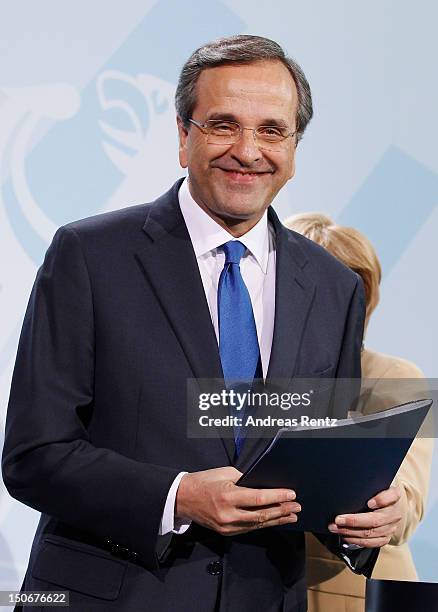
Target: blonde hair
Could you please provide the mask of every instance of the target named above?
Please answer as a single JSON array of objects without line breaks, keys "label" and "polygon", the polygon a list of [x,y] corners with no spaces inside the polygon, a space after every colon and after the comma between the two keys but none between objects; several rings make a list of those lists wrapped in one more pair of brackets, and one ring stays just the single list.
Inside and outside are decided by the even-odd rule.
[{"label": "blonde hair", "polygon": [[379,286],[381,279],[381,267],[376,253],[370,241],[360,232],[354,228],[335,224],[329,217],[321,213],[304,213],[289,217],[284,222],[285,226],[303,235],[327,249],[333,255],[352,270],[360,275],[364,284],[366,300],[366,315],[365,326],[367,325],[370,317],[379,302]]}]

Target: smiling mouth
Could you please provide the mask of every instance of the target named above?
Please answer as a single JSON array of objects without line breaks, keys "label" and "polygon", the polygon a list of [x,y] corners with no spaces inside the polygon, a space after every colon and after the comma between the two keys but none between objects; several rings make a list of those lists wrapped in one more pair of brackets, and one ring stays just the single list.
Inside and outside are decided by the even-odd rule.
[{"label": "smiling mouth", "polygon": [[255,180],[259,177],[267,174],[271,174],[271,172],[253,172],[245,171],[245,172],[234,170],[230,170],[222,168],[218,168],[226,174],[229,179],[238,182],[246,183],[251,182]]},{"label": "smiling mouth", "polygon": [[243,175],[256,175],[269,173],[266,171],[257,171],[259,172],[244,171],[229,169],[221,168],[219,168],[225,172]]}]

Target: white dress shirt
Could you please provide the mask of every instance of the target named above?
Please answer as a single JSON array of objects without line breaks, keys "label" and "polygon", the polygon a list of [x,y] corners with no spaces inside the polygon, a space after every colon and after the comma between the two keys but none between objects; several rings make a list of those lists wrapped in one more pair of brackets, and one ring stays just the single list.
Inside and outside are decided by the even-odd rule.
[{"label": "white dress shirt", "polygon": [[[276,258],[274,229],[268,223],[266,211],[259,222],[249,231],[238,239],[248,248],[241,260],[240,270],[250,296],[254,314],[261,357],[263,376],[267,374],[272,345],[275,309],[275,270]],[[225,253],[218,247],[235,238],[208,215],[193,199],[186,178],[179,189],[179,203],[195,253],[216,337],[219,345],[217,294],[219,278],[225,263]],[[174,515],[175,498],[180,481],[185,472],[181,472],[175,479],[169,490],[160,524],[159,535],[164,535],[170,532],[182,534],[189,528],[190,522],[175,520]]]}]

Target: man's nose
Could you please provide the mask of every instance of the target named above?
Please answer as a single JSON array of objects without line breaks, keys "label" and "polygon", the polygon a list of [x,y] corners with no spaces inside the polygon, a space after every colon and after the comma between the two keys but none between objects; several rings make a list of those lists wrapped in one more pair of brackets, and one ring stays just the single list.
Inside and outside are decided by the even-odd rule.
[{"label": "man's nose", "polygon": [[239,160],[242,165],[248,166],[262,158],[262,153],[255,141],[254,132],[250,129],[244,128],[242,132],[241,136],[237,142],[232,145],[230,153],[233,157]]}]

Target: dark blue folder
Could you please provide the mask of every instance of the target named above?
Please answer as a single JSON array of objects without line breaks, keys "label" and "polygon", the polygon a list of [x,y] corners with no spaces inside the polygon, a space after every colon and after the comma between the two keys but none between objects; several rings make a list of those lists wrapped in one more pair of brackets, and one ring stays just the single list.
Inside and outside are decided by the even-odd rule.
[{"label": "dark blue folder", "polygon": [[311,427],[283,428],[278,431],[275,437],[239,480],[238,485],[256,488],[290,488],[294,490],[302,507],[297,524],[290,524],[285,528],[301,531],[328,532],[328,526],[338,514],[363,512],[369,510],[366,504],[371,497],[390,486],[433,401],[429,399],[415,401],[367,416],[352,417],[338,421],[333,427]]}]

